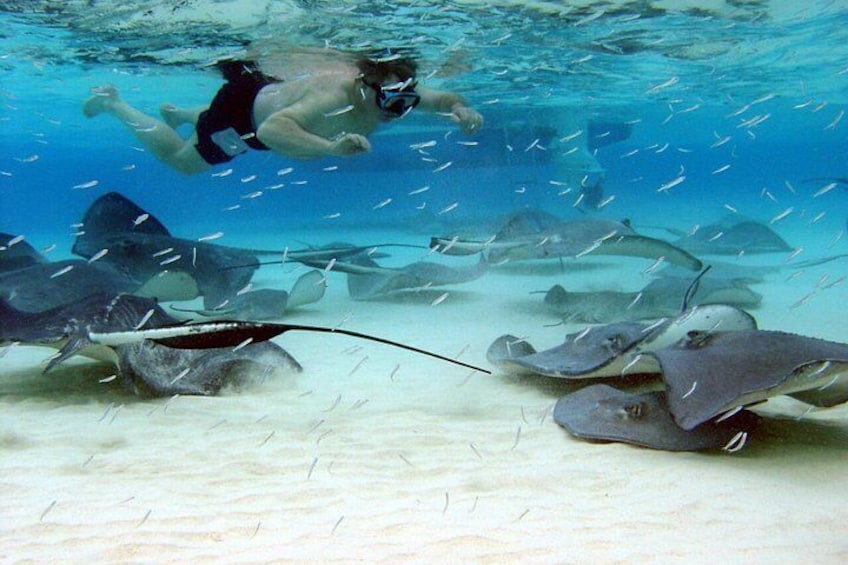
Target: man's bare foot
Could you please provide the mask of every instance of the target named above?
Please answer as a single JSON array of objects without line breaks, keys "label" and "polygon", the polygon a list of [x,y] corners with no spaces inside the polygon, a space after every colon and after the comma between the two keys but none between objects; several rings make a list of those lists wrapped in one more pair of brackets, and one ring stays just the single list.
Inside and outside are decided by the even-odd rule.
[{"label": "man's bare foot", "polygon": [[170,103],[164,103],[159,107],[159,112],[164,122],[173,129],[177,129],[184,124],[191,122],[191,118],[186,111]]},{"label": "man's bare foot", "polygon": [[91,118],[109,110],[116,101],[120,100],[117,88],[111,85],[105,85],[91,88],[92,96],[86,100],[83,106],[83,112],[85,116]]}]

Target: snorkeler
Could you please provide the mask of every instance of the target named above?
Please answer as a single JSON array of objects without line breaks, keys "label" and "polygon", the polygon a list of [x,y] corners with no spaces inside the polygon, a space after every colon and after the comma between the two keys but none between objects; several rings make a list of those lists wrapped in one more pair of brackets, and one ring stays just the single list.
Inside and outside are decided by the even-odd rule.
[{"label": "snorkeler", "polygon": [[[282,81],[263,73],[253,61],[228,60],[217,63],[226,81],[207,108],[184,109],[165,104],[159,109],[164,122],[143,113],[121,99],[116,88],[109,86],[92,88],[93,95],[84,103],[83,112],[89,118],[106,112],[121,120],[156,157],[182,173],[195,174],[230,160],[249,149],[269,150],[286,157],[298,159],[356,155],[372,149],[367,137],[380,123],[400,118],[417,107],[427,112],[447,114],[467,135],[479,131],[483,123],[482,115],[466,105],[462,97],[455,94],[417,86],[416,76],[417,64],[412,58],[396,57],[380,60],[361,57],[343,68],[314,74],[298,80]],[[193,123],[195,130],[189,139],[183,139],[174,129],[185,123]]]}]

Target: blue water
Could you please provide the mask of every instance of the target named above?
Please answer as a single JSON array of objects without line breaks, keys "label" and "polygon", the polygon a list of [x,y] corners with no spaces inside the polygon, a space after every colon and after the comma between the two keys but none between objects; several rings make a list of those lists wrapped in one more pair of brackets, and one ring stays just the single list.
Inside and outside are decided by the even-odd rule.
[{"label": "blue water", "polygon": [[[767,223],[796,250],[791,260],[815,259],[845,252],[848,138],[845,114],[848,85],[848,36],[840,3],[822,2],[793,7],[782,3],[684,11],[641,11],[626,2],[623,8],[547,9],[518,3],[497,7],[436,3],[321,3],[190,2],[141,10],[108,2],[71,3],[59,7],[33,3],[5,5],[0,146],[0,231],[25,236],[37,249],[53,248],[51,258],[67,257],[84,211],[100,194],[119,191],[159,218],[177,236],[195,238],[223,231],[221,243],[267,248],[269,236],[279,249],[351,239],[362,246],[389,239],[425,245],[430,236],[458,233],[488,237],[506,214],[536,207],[565,218],[586,216],[630,221],[639,230],[656,237],[670,237],[736,214]],[[309,72],[307,49],[320,52],[327,47],[339,50],[410,48],[419,61],[422,84],[459,93],[486,118],[482,132],[467,138],[445,118],[416,112],[373,133],[371,154],[297,162],[254,150],[200,175],[183,176],[159,162],[113,117],[84,118],[80,109],[92,86],[114,84],[128,102],[154,116],[163,101],[191,107],[208,103],[223,81],[208,65],[214,59],[251,50],[263,63]],[[588,151],[604,172],[604,207],[595,211],[576,204],[581,176],[570,169],[575,150]],[[591,122],[630,127],[624,139],[605,145],[602,125],[589,140]],[[832,282],[845,273],[844,262],[836,262],[826,274]],[[840,300],[842,286],[819,300]],[[812,279],[790,301],[816,287]],[[768,262],[778,264],[791,259],[779,255]]]},{"label": "blue water", "polygon": [[[844,11],[835,3],[769,12],[755,7],[717,12],[667,13],[590,9],[555,16],[521,6],[490,8],[422,2],[395,9],[381,3],[323,3],[294,3],[276,19],[232,22],[214,12],[204,21],[198,4],[184,3],[181,8],[158,7],[149,14],[104,3],[90,9],[71,3],[59,13],[38,10],[38,2],[4,13],[2,153],[0,164],[0,224],[7,233],[65,233],[95,197],[109,190],[119,190],[162,218],[177,233],[181,223],[268,230],[281,223],[308,229],[328,226],[327,215],[344,225],[397,224],[459,204],[441,220],[468,221],[527,207],[542,207],[563,216],[574,215],[573,193],[561,196],[554,165],[568,146],[555,140],[573,132],[556,130],[550,143],[527,150],[543,125],[555,127],[567,116],[635,122],[631,138],[598,149],[597,160],[606,170],[605,194],[616,198],[598,214],[652,225],[660,220],[681,229],[715,220],[730,208],[764,221],[788,207],[826,213],[828,237],[845,224],[845,185],[815,200],[811,196],[827,182],[807,179],[845,176],[848,120],[841,120],[848,81]],[[141,151],[132,136],[107,116],[87,121],[79,110],[90,86],[114,83],[129,102],[154,115],[161,101],[190,105],[207,103],[221,80],[201,64],[232,52],[246,40],[278,33],[309,47],[358,48],[411,43],[421,58],[423,72],[437,71],[426,84],[459,92],[487,118],[477,146],[458,145],[463,137],[442,119],[414,115],[373,135],[372,155],[297,163],[256,151],[210,172],[233,168],[228,177],[178,175]],[[683,171],[687,180],[663,195],[656,190]],[[410,145],[436,140],[426,162]],[[757,115],[768,118],[752,128],[741,125]],[[407,194],[428,184],[432,189],[416,198]],[[725,135],[733,139],[714,150],[709,146]],[[453,165],[438,174],[432,170],[449,160]],[[276,173],[288,166],[295,170],[284,178]],[[777,201],[761,197],[765,188]],[[390,197],[391,205],[373,208]]]}]

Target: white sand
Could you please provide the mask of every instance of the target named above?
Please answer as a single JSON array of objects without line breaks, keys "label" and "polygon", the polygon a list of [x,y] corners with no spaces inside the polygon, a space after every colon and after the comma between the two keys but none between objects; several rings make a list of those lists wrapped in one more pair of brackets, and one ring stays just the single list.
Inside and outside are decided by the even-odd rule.
[{"label": "white sand", "polygon": [[[821,563],[848,562],[846,465],[848,407],[812,411],[801,420],[776,423],[777,437],[752,437],[749,447],[736,454],[667,453],[617,444],[589,444],[571,437],[551,420],[550,411],[560,393],[552,383],[478,374],[392,348],[339,336],[293,333],[278,339],[306,368],[301,375],[277,375],[260,386],[214,398],[136,399],[113,384],[97,384],[112,368],[80,362],[43,377],[38,364],[50,351],[18,346],[3,357],[0,408],[0,559],[15,562],[45,562],[572,563],[624,562]],[[496,271],[471,284],[454,287],[443,304],[428,305],[442,290],[416,295],[406,301],[351,302],[341,276],[334,278],[325,300],[291,317],[294,322],[334,325],[351,313],[346,328],[383,335],[486,366],[485,349],[502,333],[522,334],[538,347],[554,346],[570,328],[544,328],[553,320],[526,291],[547,288],[564,278],[553,263]],[[835,340],[844,330],[844,286],[825,291],[790,311],[819,275],[811,273],[785,283],[785,273],[756,289],[766,295],[766,305],[757,315],[763,327],[789,329]],[[587,288],[623,278],[610,261],[593,260],[576,272]],[[795,419],[807,408],[786,398],[769,401],[769,410]],[[627,263],[631,280],[648,262]],[[264,270],[260,281],[271,282],[274,271]]]}]

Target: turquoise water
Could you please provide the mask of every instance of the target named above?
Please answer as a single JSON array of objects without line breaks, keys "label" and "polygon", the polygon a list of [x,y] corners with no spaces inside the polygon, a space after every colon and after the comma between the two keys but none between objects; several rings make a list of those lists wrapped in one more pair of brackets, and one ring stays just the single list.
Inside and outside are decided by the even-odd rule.
[{"label": "turquoise water", "polygon": [[[845,98],[848,73],[843,8],[832,2],[793,8],[782,3],[725,6],[718,10],[638,11],[637,3],[566,10],[549,4],[480,6],[470,3],[233,2],[158,4],[145,11],[108,2],[12,3],[3,12],[2,160],[0,223],[6,232],[25,234],[37,245],[57,244],[96,196],[116,189],[154,212],[178,234],[181,224],[231,230],[271,229],[282,224],[310,229],[383,224],[409,227],[411,219],[434,231],[527,207],[541,207],[562,216],[574,216],[574,190],[563,195],[562,175],[557,166],[574,143],[558,141],[594,120],[634,124],[630,138],[597,149],[596,159],[606,171],[605,196],[616,197],[598,215],[685,229],[719,219],[729,208],[764,222],[792,206],[783,226],[804,225],[798,212],[827,213],[819,225],[829,240],[845,227],[845,184],[816,199],[811,197],[829,181],[811,179],[846,176]],[[242,49],[252,41],[270,60],[291,62],[291,46],[346,49],[411,46],[421,62],[425,85],[456,91],[484,115],[487,124],[472,146],[443,119],[416,114],[373,135],[374,152],[357,158],[294,162],[256,151],[196,177],[181,176],[160,164],[111,118],[84,119],[79,109],[91,86],[112,83],[131,104],[154,115],[163,101],[186,105],[206,104],[222,82],[205,64]],[[686,181],[664,193],[656,190],[682,174]],[[435,140],[425,156],[409,146]],[[432,171],[449,160],[453,165],[439,173]],[[427,186],[431,189],[413,197],[408,193]],[[286,177],[277,176],[287,166],[295,169]],[[456,202],[451,213],[438,213]]]}]

